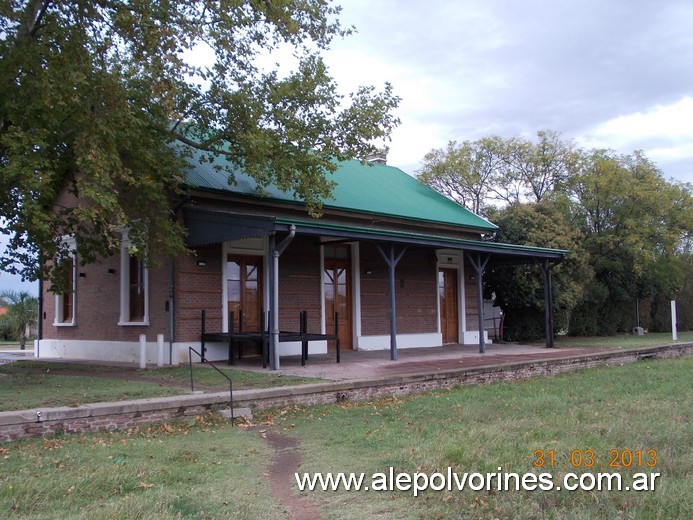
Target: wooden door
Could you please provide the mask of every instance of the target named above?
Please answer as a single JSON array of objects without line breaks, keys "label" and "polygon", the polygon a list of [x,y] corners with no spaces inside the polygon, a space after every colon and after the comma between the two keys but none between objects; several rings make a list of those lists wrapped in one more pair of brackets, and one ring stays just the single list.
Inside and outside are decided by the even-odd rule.
[{"label": "wooden door", "polygon": [[440,314],[442,338],[444,344],[455,343],[459,343],[458,281],[457,270],[448,268],[440,268],[438,275],[438,285],[440,304]]},{"label": "wooden door", "polygon": [[234,312],[233,331],[259,332],[261,328],[261,318],[263,299],[262,277],[263,257],[255,256],[227,255],[227,290],[228,312]]},{"label": "wooden door", "polygon": [[[353,349],[352,342],[351,295],[352,291],[351,284],[350,256],[348,246],[325,246],[325,252],[323,278],[326,334],[334,334],[334,316],[335,312],[339,313],[339,329],[340,345],[342,349]],[[328,344],[328,351],[333,352],[337,345],[331,340]]]}]

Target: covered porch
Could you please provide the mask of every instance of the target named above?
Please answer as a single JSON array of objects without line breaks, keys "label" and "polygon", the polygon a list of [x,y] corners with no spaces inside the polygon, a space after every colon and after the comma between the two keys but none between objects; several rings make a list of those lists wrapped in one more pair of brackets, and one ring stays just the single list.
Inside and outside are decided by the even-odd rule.
[{"label": "covered porch", "polygon": [[[370,248],[379,260],[378,269],[387,272],[387,286],[380,291],[383,296],[387,293],[387,301],[378,312],[387,312],[387,326],[389,334],[389,360],[397,360],[403,346],[416,351],[417,343],[397,345],[403,341],[417,340],[411,333],[405,336],[398,334],[398,290],[402,291],[406,282],[398,269],[401,260],[409,255],[427,256],[438,277],[446,264],[444,258],[459,257],[457,267],[465,278],[458,282],[462,310],[457,310],[461,323],[456,327],[466,333],[445,342],[443,326],[438,325],[438,336],[443,339],[426,347],[428,351],[436,350],[435,344],[469,342],[470,337],[474,339],[477,354],[485,354],[488,347],[484,332],[483,281],[485,271],[492,265],[526,264],[536,263],[542,267],[546,308],[546,347],[553,347],[551,304],[551,269],[567,255],[568,251],[495,243],[476,239],[410,231],[390,229],[380,222],[378,226],[357,225],[352,221],[325,220],[279,217],[265,217],[237,214],[217,208],[197,208],[186,211],[186,224],[190,231],[188,246],[193,247],[250,239],[264,239],[267,277],[266,306],[268,313],[269,360],[272,370],[283,368],[279,350],[280,336],[279,320],[280,308],[280,264],[282,255],[297,237],[309,239],[319,244],[321,249],[338,247],[347,244]],[[354,311],[354,330],[360,326],[362,297],[356,283]],[[368,337],[354,331],[354,348],[358,350],[369,350]],[[355,278],[370,275],[370,267],[359,264],[358,257],[354,261]],[[443,309],[440,301],[434,302],[431,310],[437,324],[442,322]],[[326,309],[322,308],[322,333],[327,332]],[[467,300],[470,308],[475,307],[473,318],[465,315]],[[374,359],[383,357],[383,350],[378,350],[368,355]],[[324,268],[324,257],[320,256],[320,271]],[[343,355],[349,355],[349,349],[343,349]],[[290,356],[281,356],[289,362]],[[385,335],[379,341],[385,341]]]}]

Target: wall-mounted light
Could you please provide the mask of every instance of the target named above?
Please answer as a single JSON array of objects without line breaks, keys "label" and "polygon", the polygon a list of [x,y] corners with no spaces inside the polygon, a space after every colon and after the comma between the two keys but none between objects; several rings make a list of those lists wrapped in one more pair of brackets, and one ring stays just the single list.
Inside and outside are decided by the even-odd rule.
[{"label": "wall-mounted light", "polygon": [[110,268],[107,270],[108,274],[115,274],[115,270],[114,268]]},{"label": "wall-mounted light", "polygon": [[365,269],[364,274],[368,276],[371,276],[373,273],[372,269]]},{"label": "wall-mounted light", "polygon": [[197,262],[197,266],[200,267],[207,267],[207,261],[205,260],[198,260]]},{"label": "wall-mounted light", "polygon": [[86,273],[82,272],[80,272],[79,275],[80,278],[86,278]]},{"label": "wall-mounted light", "polygon": [[476,276],[472,274],[472,275],[469,276],[469,280],[473,281],[476,280]]}]

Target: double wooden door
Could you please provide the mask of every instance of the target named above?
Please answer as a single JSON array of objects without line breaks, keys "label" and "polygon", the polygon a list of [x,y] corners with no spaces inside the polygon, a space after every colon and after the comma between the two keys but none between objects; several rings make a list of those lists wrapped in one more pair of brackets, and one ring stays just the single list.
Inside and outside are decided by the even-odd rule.
[{"label": "double wooden door", "polygon": [[263,310],[263,257],[257,256],[227,255],[227,290],[228,312],[234,312],[234,323],[229,325],[229,330],[233,327],[233,331],[259,332],[261,328],[261,317]]},{"label": "double wooden door", "polygon": [[[335,313],[339,313],[339,332],[341,349],[351,349],[353,340],[352,333],[352,294],[349,249],[344,245],[343,247],[325,247],[323,278],[325,318],[326,333],[331,334],[335,331],[334,318]],[[328,344],[328,351],[335,351],[335,342],[331,340]]]}]

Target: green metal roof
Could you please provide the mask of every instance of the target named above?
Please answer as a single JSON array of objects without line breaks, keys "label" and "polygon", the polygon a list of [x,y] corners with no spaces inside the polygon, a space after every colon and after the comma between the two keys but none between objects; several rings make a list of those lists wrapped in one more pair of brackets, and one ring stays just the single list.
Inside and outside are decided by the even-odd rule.
[{"label": "green metal roof", "polygon": [[[392,217],[421,222],[458,226],[483,232],[496,230],[497,226],[438,193],[396,167],[378,164],[367,165],[355,160],[340,162],[337,170],[331,178],[336,184],[332,199],[322,201],[325,208],[378,216]],[[210,163],[195,159],[187,175],[187,182],[192,186],[200,189],[218,191],[300,205],[304,204],[291,194],[283,192],[274,186],[261,189],[250,176],[239,170],[235,171],[236,184],[229,184],[227,172],[218,169],[219,163]],[[215,161],[225,161],[222,157]]]}]

